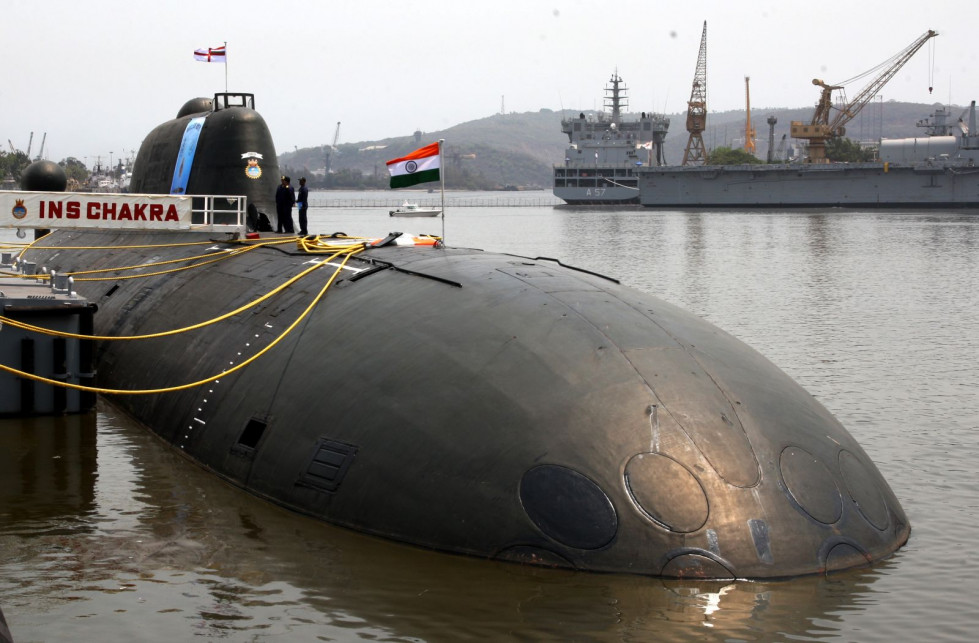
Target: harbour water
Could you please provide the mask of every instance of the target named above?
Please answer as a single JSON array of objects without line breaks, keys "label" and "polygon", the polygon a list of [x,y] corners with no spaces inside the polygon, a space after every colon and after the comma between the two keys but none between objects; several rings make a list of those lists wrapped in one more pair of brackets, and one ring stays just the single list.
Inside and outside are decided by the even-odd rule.
[{"label": "harbour water", "polygon": [[[911,540],[895,556],[869,569],[777,582],[697,582],[540,569],[441,554],[375,539],[297,516],[233,488],[191,464],[103,400],[95,414],[0,421],[0,604],[16,641],[117,640],[164,641],[209,637],[232,641],[384,640],[389,641],[527,640],[800,641],[974,641],[975,597],[979,592],[979,473],[979,212],[724,211],[688,212],[628,208],[574,209],[542,205],[501,207],[467,192],[465,207],[448,207],[443,231],[449,244],[536,257],[547,257],[610,276],[699,314],[759,350],[821,401],[859,441],[889,482],[912,522]],[[357,204],[360,194],[313,194],[310,231],[382,236],[391,231],[442,234],[442,219],[390,219],[387,207],[326,207],[334,197]]]}]

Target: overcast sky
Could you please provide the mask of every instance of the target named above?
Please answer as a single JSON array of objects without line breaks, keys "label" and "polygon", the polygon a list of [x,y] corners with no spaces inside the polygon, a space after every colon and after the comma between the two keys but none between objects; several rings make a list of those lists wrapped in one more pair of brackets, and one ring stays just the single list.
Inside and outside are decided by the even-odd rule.
[{"label": "overcast sky", "polygon": [[[57,161],[72,155],[91,165],[96,157],[130,155],[153,127],[173,117],[187,99],[225,91],[225,66],[194,61],[194,49],[228,44],[228,90],[255,93],[257,108],[268,124],[279,152],[331,142],[339,120],[341,144],[434,131],[501,112],[601,108],[605,83],[616,69],[629,87],[630,111],[683,112],[690,94],[703,24],[707,20],[708,111],[744,109],[745,76],[750,76],[752,108],[813,106],[818,96],[814,76],[836,84],[868,70],[898,53],[930,28],[941,34],[918,52],[882,91],[883,100],[966,104],[979,96],[979,59],[973,10],[963,1],[819,2],[776,1],[544,0],[436,0],[178,1],[102,0],[4,0],[1,12],[4,55],[0,73],[0,143],[26,150],[31,130],[34,134],[33,158],[46,131],[45,157]],[[867,83],[866,79],[847,87],[851,98]]]}]

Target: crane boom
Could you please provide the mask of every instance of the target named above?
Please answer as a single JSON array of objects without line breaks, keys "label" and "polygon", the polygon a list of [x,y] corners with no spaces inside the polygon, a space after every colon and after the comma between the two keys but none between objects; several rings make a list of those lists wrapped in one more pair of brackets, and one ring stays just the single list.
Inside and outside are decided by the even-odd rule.
[{"label": "crane boom", "polygon": [[785,162],[785,151],[786,139],[787,135],[783,134],[774,155],[774,161],[778,163]]},{"label": "crane boom", "polygon": [[332,143],[325,154],[325,174],[328,175],[332,172],[332,156],[337,153],[337,148],[340,132],[340,122],[337,123]]},{"label": "crane boom", "polygon": [[704,20],[701,42],[688,108],[686,128],[690,135],[685,150],[682,165],[704,165],[707,159],[703,141],[702,134],[706,127],[706,116],[707,112],[706,97],[706,34],[707,24]]},{"label": "crane boom", "polygon": [[883,72],[874,77],[868,85],[861,90],[853,100],[844,103],[833,118],[829,118],[833,109],[832,100],[832,91],[844,89],[843,85],[830,85],[819,79],[813,79],[812,84],[822,88],[821,93],[812,121],[808,124],[798,121],[791,121],[790,129],[791,137],[809,140],[809,154],[806,162],[815,163],[828,163],[824,150],[827,140],[845,135],[845,125],[857,115],[863,108],[927,41],[939,34],[933,30],[929,30],[890,59],[879,65],[875,69],[885,66]]},{"label": "crane boom", "polygon": [[756,133],[752,125],[751,119],[750,102],[750,91],[749,87],[750,77],[745,76],[746,110],[746,118],[745,137],[744,150],[753,155],[756,150],[755,135]]},{"label": "crane boom", "polygon": [[935,30],[928,30],[914,42],[893,58],[894,62],[880,75],[869,83],[845,108],[841,110],[829,125],[834,128],[841,128],[858,114],[863,108],[903,66],[930,39],[938,35]]}]

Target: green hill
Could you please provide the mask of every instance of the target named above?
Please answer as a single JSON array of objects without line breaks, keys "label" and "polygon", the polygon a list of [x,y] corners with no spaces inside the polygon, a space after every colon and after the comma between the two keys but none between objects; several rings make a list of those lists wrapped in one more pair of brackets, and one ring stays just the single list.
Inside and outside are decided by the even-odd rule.
[{"label": "green hill", "polygon": [[[314,188],[360,188],[387,186],[386,160],[401,156],[435,140],[446,139],[444,152],[448,187],[467,189],[498,189],[509,186],[550,188],[552,179],[552,167],[563,160],[568,139],[561,131],[560,118],[577,114],[578,110],[556,111],[543,108],[537,112],[498,114],[433,132],[417,132],[412,136],[341,144],[336,151],[324,143],[279,155],[280,166],[292,174],[305,174]],[[860,141],[917,136],[925,133],[914,124],[930,115],[940,104],[876,102],[868,105],[847,125],[847,137]],[[787,136],[791,120],[809,121],[813,108],[761,108],[752,110],[757,157],[766,159],[770,131],[767,118],[775,116],[774,141],[777,148],[785,134],[785,148],[794,142]],[[722,146],[736,148],[744,144],[745,114],[743,110],[709,113],[703,139],[708,150]],[[688,138],[684,114],[670,114],[671,128],[664,147],[668,164],[680,163]],[[956,119],[964,108],[952,106],[951,113]],[[328,158],[331,168],[330,176],[323,172]]]},{"label": "green hill", "polygon": [[325,178],[322,174],[328,153],[332,173],[342,173],[352,170],[387,184],[386,161],[406,154],[435,140],[445,139],[444,154],[447,180],[451,182],[462,177],[470,177],[474,187],[489,189],[511,185],[550,187],[553,163],[563,156],[567,138],[560,130],[561,114],[548,109],[534,113],[499,114],[454,126],[445,130],[424,133],[416,132],[414,136],[341,144],[332,152],[327,144],[279,155],[280,166],[294,171],[302,169],[314,186],[321,186]]}]

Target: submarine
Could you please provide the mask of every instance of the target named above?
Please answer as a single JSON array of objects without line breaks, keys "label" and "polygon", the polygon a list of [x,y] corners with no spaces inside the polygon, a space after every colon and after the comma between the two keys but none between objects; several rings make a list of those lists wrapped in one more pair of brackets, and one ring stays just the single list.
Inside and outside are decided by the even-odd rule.
[{"label": "submarine", "polygon": [[[584,571],[624,573],[670,578],[769,579],[833,572],[888,558],[908,540],[911,526],[896,496],[865,451],[828,410],[770,361],[736,338],[689,312],[610,278],[551,259],[492,253],[394,233],[382,239],[360,239],[339,233],[301,238],[262,232],[276,219],[272,200],[279,173],[272,137],[250,94],[217,94],[213,99],[193,99],[145,138],[135,161],[131,191],[144,194],[239,195],[248,199],[244,234],[192,230],[87,229],[54,229],[22,253],[27,259],[73,277],[77,293],[99,307],[94,319],[98,392],[187,457],[235,486],[299,513],[375,536],[453,554]],[[232,196],[222,200],[215,217],[230,216]]]}]

